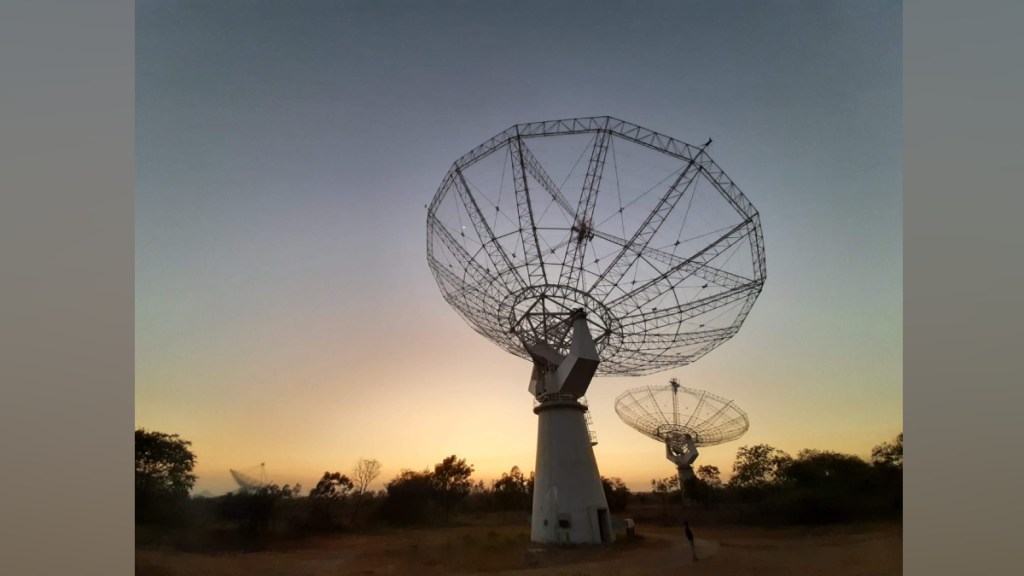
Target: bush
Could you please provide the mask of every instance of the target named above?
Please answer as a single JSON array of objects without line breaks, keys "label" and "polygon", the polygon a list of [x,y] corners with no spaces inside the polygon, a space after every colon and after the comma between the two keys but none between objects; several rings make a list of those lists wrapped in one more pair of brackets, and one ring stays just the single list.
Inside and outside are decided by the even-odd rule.
[{"label": "bush", "polygon": [[432,505],[433,487],[431,473],[427,470],[420,472],[405,470],[386,485],[387,496],[380,509],[380,514],[387,522],[398,525],[408,525],[425,523]]},{"label": "bush", "polygon": [[269,534],[275,525],[278,505],[281,500],[293,496],[289,489],[283,489],[275,484],[270,484],[256,489],[227,494],[219,499],[220,518],[237,524],[245,548],[263,548],[267,543]]},{"label": "bush", "polygon": [[627,508],[631,492],[622,480],[616,477],[610,478],[606,478],[602,476],[601,481],[610,512],[621,512]]}]

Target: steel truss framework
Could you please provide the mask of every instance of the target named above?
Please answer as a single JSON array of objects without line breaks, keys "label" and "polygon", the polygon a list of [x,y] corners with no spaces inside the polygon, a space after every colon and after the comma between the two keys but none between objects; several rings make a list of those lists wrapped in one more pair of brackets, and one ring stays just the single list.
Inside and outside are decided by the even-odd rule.
[{"label": "steel truss framework", "polygon": [[543,342],[564,356],[569,350],[571,333],[567,320],[574,310],[584,309],[602,360],[597,375],[640,375],[689,364],[735,335],[762,289],[765,278],[765,256],[759,216],[751,203],[704,150],[613,117],[594,117],[514,125],[452,163],[427,210],[427,260],[446,301],[478,332],[513,354],[531,360],[530,349]]},{"label": "steel truss framework", "polygon": [[662,387],[643,387],[626,391],[617,398],[615,404],[616,412],[624,422],[650,438],[676,446],[689,434],[696,446],[711,446],[734,440],[743,435],[749,427],[749,421],[746,413],[740,409],[731,401],[707,392],[670,384]]}]

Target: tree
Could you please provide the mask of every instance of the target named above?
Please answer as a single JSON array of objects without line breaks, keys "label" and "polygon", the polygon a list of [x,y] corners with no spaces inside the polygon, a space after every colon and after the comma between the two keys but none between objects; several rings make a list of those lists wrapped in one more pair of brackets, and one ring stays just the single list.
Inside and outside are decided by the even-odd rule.
[{"label": "tree", "polygon": [[796,488],[817,491],[827,491],[850,496],[850,492],[864,487],[870,476],[870,466],[857,456],[828,451],[802,450],[795,459],[788,463],[782,472],[782,479],[790,483]]},{"label": "tree", "polygon": [[804,450],[783,469],[782,476],[790,501],[792,520],[804,523],[822,523],[851,520],[862,511],[872,492],[873,467],[857,456],[828,451]]},{"label": "tree", "polygon": [[450,518],[450,514],[456,504],[457,504],[469,494],[471,486],[470,477],[473,471],[473,467],[466,463],[465,459],[458,459],[455,455],[451,455],[435,466],[431,481],[436,499],[444,511],[446,523]]},{"label": "tree", "polygon": [[875,472],[877,486],[876,491],[886,502],[885,506],[892,511],[902,511],[902,504],[903,482],[902,478],[903,468],[903,432],[896,436],[895,443],[883,443],[873,448],[872,453],[872,466]]},{"label": "tree", "polygon": [[405,469],[401,473],[386,484],[386,490],[387,496],[380,510],[385,519],[396,524],[412,524],[421,522],[425,519],[429,504],[434,494],[432,475],[428,469],[420,472]]},{"label": "tree", "polygon": [[508,473],[502,473],[501,478],[493,482],[492,488],[497,506],[502,510],[525,510],[530,508],[530,484],[518,466],[513,466]]},{"label": "tree", "polygon": [[469,494],[473,496],[480,497],[482,498],[488,496],[490,493],[484,481],[479,479],[476,483],[470,482],[470,489]]},{"label": "tree", "polygon": [[701,466],[697,468],[694,475],[687,478],[684,482],[683,492],[687,499],[701,504],[705,506],[710,506],[715,503],[718,491],[722,489],[723,485],[720,477],[720,473],[718,467],[707,465],[709,466]]},{"label": "tree", "polygon": [[379,476],[381,469],[381,463],[375,459],[360,458],[357,462],[353,474],[353,481],[355,488],[355,492],[354,505],[351,511],[351,522],[354,524],[359,521],[360,514],[365,506],[371,499],[373,493],[368,493],[369,485]]},{"label": "tree", "polygon": [[902,471],[903,465],[903,433],[900,432],[893,443],[884,442],[872,449],[872,463],[877,466],[897,468]]},{"label": "tree", "polygon": [[668,505],[672,495],[678,493],[679,487],[679,480],[677,475],[673,475],[659,480],[655,478],[651,480],[652,491],[659,499],[662,505],[663,511],[663,516],[668,516]]},{"label": "tree", "polygon": [[602,485],[609,508],[609,512],[619,512],[626,509],[631,493],[629,489],[621,479],[617,477],[609,478],[602,477],[601,478]]},{"label": "tree", "polygon": [[310,492],[309,497],[316,500],[335,501],[344,499],[354,489],[354,484],[348,477],[337,472],[331,473],[326,471],[317,484]]},{"label": "tree", "polygon": [[651,482],[653,492],[660,494],[664,494],[671,493],[679,489],[678,475],[673,475],[662,479],[652,479]]},{"label": "tree", "polygon": [[141,429],[135,430],[135,482],[136,516],[137,520],[168,520],[171,508],[178,502],[187,498],[197,479],[193,471],[197,459],[190,448],[191,442],[181,438],[176,434],[169,434]]},{"label": "tree", "polygon": [[334,523],[331,511],[335,504],[344,501],[354,488],[354,484],[348,477],[337,472],[325,472],[317,484],[310,492],[309,497],[315,504],[311,511],[315,522],[322,526],[333,527]]},{"label": "tree", "polygon": [[270,483],[248,490],[241,490],[236,493],[229,493],[220,499],[221,514],[224,519],[233,520],[238,523],[246,547],[262,545],[261,538],[273,527],[278,503],[281,499],[290,497],[294,494],[293,489],[287,486],[283,487]]},{"label": "tree", "polygon": [[776,486],[781,482],[783,470],[793,460],[787,453],[765,444],[750,446],[742,446],[737,452],[733,475],[728,485],[739,488],[763,488],[771,486]]},{"label": "tree", "polygon": [[192,473],[197,459],[190,449],[191,442],[180,438],[177,434],[168,434],[138,429],[135,433],[135,479],[137,492],[141,490],[147,493],[176,496],[187,496],[198,478]]},{"label": "tree", "polygon": [[354,482],[356,493],[360,495],[364,495],[371,482],[379,476],[381,468],[381,463],[375,459],[370,459],[360,458],[357,463],[354,472]]},{"label": "tree", "polygon": [[718,467],[711,465],[702,465],[697,468],[695,473],[697,478],[698,478],[712,489],[719,489],[723,487],[723,483],[721,479]]}]

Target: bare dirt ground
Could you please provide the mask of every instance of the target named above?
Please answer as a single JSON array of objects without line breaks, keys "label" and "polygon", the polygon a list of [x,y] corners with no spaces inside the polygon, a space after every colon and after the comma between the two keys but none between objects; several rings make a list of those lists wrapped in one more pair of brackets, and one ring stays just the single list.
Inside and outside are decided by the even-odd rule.
[{"label": "bare dirt ground", "polygon": [[902,523],[893,522],[810,529],[767,529],[743,527],[696,527],[698,562],[692,561],[690,550],[679,528],[638,526],[639,539],[627,540],[620,534],[618,542],[609,546],[563,548],[530,544],[527,527],[511,526],[386,531],[368,535],[344,535],[306,540],[289,549],[249,553],[202,554],[148,549],[136,550],[136,575],[145,576],[207,575],[212,576],[263,576],[497,574],[529,576],[582,576],[698,574],[733,575],[778,575],[881,576],[902,574]]}]

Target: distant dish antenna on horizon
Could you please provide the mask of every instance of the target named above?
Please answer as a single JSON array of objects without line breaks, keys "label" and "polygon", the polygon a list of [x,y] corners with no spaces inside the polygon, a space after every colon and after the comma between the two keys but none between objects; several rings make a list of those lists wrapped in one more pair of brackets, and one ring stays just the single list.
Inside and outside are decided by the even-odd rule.
[{"label": "distant dish antenna on horizon", "polygon": [[248,468],[243,471],[232,469],[228,469],[231,475],[240,488],[240,492],[249,492],[267,486],[269,483],[266,477],[265,467],[265,463],[260,463],[259,465]]},{"label": "distant dish antenna on horizon", "polygon": [[666,458],[676,465],[681,489],[684,481],[694,475],[692,465],[698,455],[697,447],[712,446],[737,439],[749,429],[748,415],[731,401],[705,391],[682,387],[674,377],[667,386],[656,387],[650,386],[628,390],[616,399],[615,411],[626,424],[645,435],[664,444],[666,449]]},{"label": "distant dish antenna on horizon", "polygon": [[609,543],[615,539],[593,447],[597,440],[588,427],[585,395],[594,376],[638,376],[686,365],[704,356],[736,334],[761,291],[765,280],[765,257],[759,213],[702,147],[696,147],[619,119],[603,116],[518,124],[491,138],[456,160],[448,170],[427,209],[427,261],[445,299],[474,330],[507,351],[533,363],[528,389],[535,399],[538,428],[531,541],[555,543]]}]

